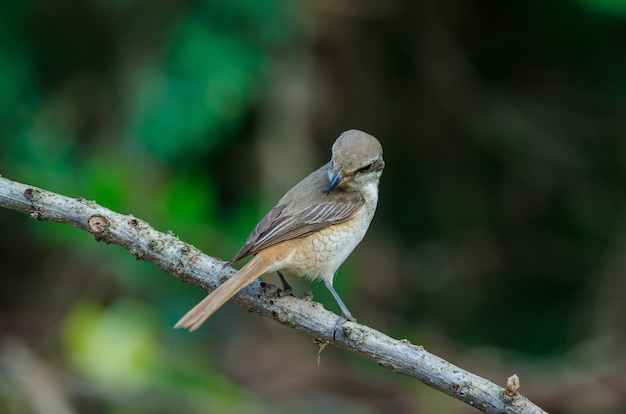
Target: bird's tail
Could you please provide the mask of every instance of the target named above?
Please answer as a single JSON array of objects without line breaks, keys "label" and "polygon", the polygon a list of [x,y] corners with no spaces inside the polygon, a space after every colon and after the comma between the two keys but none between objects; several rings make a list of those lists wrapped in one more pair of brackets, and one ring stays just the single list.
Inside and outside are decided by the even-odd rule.
[{"label": "bird's tail", "polygon": [[219,308],[232,297],[255,279],[268,271],[269,266],[268,261],[263,258],[262,255],[257,255],[238,271],[229,279],[212,292],[183,316],[176,324],[173,328],[185,328],[194,331],[209,317]]}]

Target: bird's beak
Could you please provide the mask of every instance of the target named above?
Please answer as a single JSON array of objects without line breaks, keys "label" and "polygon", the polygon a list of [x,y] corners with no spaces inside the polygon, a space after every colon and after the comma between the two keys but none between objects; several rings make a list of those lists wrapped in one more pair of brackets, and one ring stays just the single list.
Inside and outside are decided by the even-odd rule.
[{"label": "bird's beak", "polygon": [[342,171],[340,169],[339,171],[333,174],[330,180],[329,187],[328,185],[327,196],[340,182],[342,177],[341,176]]}]

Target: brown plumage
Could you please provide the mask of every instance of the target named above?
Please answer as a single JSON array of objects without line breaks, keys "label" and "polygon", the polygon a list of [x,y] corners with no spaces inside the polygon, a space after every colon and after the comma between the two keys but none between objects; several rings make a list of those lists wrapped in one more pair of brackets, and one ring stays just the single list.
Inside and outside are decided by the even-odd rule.
[{"label": "brown plumage", "polygon": [[194,307],[176,324],[174,328],[187,328],[191,331],[196,329],[213,313],[240,290],[262,274],[282,270],[309,278],[322,278],[342,309],[342,314],[349,319],[353,318],[332,286],[332,280],[337,269],[363,237],[376,209],[378,182],[384,167],[381,144],[373,137],[361,131],[351,130],[342,134],[333,145],[333,155],[331,161],[309,175],[285,194],[276,205],[256,226],[241,249],[226,266],[250,255],[256,255],[246,265]]}]

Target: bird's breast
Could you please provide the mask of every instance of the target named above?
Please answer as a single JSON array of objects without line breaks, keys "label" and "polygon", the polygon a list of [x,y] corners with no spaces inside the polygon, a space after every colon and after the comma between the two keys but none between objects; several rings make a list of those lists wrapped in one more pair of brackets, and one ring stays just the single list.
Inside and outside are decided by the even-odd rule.
[{"label": "bird's breast", "polygon": [[363,238],[373,217],[377,201],[368,200],[366,196],[366,202],[351,219],[338,224],[332,225],[299,239],[297,248],[294,249],[288,268],[283,269],[290,273],[313,279],[322,278],[332,281],[337,270]]}]

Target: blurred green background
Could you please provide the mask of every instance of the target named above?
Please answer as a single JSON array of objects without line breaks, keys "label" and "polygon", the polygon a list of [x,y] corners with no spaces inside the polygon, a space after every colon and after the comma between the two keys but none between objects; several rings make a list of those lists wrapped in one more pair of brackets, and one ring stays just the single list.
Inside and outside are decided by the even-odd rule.
[{"label": "blurred green background", "polygon": [[[507,2],[467,0],[433,1],[348,1],[212,0],[196,1],[68,0],[0,2],[0,175],[73,197],[86,197],[118,212],[135,215],[221,259],[231,259],[256,223],[287,189],[330,158],[330,145],[344,129],[358,128],[377,136],[384,146],[387,166],[381,182],[379,209],[367,237],[339,271],[336,288],[359,321],[398,338],[406,338],[458,365],[503,385],[511,373],[521,376],[522,392],[551,413],[626,413],[626,209],[626,0],[582,0]],[[473,413],[477,410],[344,351],[327,348],[316,366],[318,348],[310,338],[228,303],[194,335],[170,328],[204,294],[116,247],[94,242],[91,235],[66,226],[32,221],[25,215],[0,209],[0,413],[440,413]],[[298,294],[311,289],[316,299],[336,312],[336,305],[323,286],[289,278]]]}]

